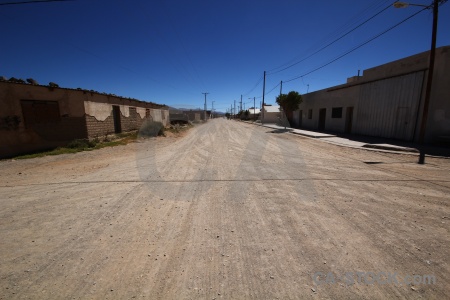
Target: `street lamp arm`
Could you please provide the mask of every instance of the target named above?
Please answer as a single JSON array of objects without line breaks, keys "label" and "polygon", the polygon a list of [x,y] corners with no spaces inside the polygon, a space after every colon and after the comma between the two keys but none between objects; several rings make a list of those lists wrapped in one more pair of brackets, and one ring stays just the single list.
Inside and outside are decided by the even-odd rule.
[{"label": "street lamp arm", "polygon": [[409,6],[416,6],[421,7],[432,8],[433,6],[433,4],[429,5],[415,4],[404,2],[396,1],[398,2],[393,3],[393,6],[396,8],[405,8]]}]

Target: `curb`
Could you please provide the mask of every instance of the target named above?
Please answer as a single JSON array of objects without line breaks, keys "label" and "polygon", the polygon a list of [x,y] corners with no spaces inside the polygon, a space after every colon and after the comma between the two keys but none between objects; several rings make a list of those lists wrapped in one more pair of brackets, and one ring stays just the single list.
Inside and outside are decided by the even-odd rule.
[{"label": "curb", "polygon": [[401,147],[384,144],[366,144],[362,146],[364,148],[377,149],[393,151],[397,151],[413,153],[419,153],[419,150],[415,149],[416,148]]},{"label": "curb", "polygon": [[[343,143],[333,142],[325,140],[321,141],[338,146],[356,149],[361,149],[371,151],[376,151],[393,153],[402,154],[416,154],[420,152],[417,149],[404,147],[396,146],[385,144],[365,144],[362,146],[356,146],[348,145]],[[312,139],[321,140],[321,138],[325,138],[336,137],[336,135],[333,135],[319,136],[304,134],[298,132],[294,132],[292,128],[286,129],[288,133]],[[258,126],[275,129],[269,126],[260,124],[256,124],[252,122],[245,122],[245,123]],[[436,156],[439,157],[441,156]]]}]

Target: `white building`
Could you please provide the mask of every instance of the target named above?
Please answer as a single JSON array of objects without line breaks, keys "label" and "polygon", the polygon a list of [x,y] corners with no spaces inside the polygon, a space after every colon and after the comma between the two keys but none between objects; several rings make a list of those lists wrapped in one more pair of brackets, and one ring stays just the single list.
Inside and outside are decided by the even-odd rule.
[{"label": "white building", "polygon": [[[407,141],[418,141],[422,117],[429,60],[429,52],[425,52],[365,70],[362,76],[349,78],[345,84],[302,95],[303,101],[298,110],[294,112],[291,121],[291,126],[304,129],[373,136],[397,139]],[[436,49],[436,53],[432,87],[426,128],[425,141],[432,143],[440,143],[450,137],[450,45]]]}]

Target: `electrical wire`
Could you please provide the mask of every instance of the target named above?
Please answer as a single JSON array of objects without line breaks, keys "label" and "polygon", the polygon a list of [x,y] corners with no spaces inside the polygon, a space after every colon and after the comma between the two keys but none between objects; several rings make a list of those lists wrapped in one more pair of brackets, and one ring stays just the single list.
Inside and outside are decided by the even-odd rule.
[{"label": "electrical wire", "polygon": [[300,78],[306,76],[319,70],[335,62],[353,52],[371,42],[383,35],[414,17],[425,10],[429,9],[430,6],[427,6],[398,23],[392,26],[380,33],[370,39],[355,47],[334,59],[327,63],[308,72],[304,74],[295,77],[288,80],[284,80],[282,81],[286,83]]},{"label": "electrical wire", "polygon": [[0,6],[9,5],[27,4],[39,3],[54,2],[60,2],[77,1],[75,0],[37,0],[33,1],[29,1],[13,2],[0,3]]},{"label": "electrical wire", "polygon": [[261,76],[258,80],[257,82],[252,89],[248,92],[242,95],[244,96],[248,96],[252,91],[256,89],[262,81],[263,80],[263,76]]},{"label": "electrical wire", "polygon": [[[308,53],[315,51],[318,48],[320,48],[330,40],[336,38],[334,37],[339,36],[344,32],[351,28],[361,20],[365,20],[365,17],[363,17],[366,13],[378,10],[379,7],[383,5],[387,2],[392,2],[392,0],[384,0],[380,1],[374,1],[377,3],[372,3],[365,9],[356,15],[351,18],[345,23],[334,31],[329,33],[327,36],[320,41],[314,46],[312,46],[305,52]],[[275,68],[269,70],[269,72],[282,68],[288,65],[293,63],[297,60],[302,58],[303,54],[296,56],[287,62]]]},{"label": "electrical wire", "polygon": [[[310,47],[310,48],[306,53],[312,52],[316,49],[321,47],[321,45],[325,44],[329,41],[339,36],[344,32],[352,28],[356,25],[365,20],[365,19],[373,14],[373,12],[377,11],[388,2],[392,3],[393,0],[380,0],[382,1],[377,0],[372,3],[366,8],[362,11],[352,17],[345,23],[332,32],[331,32],[324,38],[314,47]],[[300,54],[297,58],[301,58]],[[296,60],[291,60],[294,61]]]},{"label": "electrical wire", "polygon": [[272,71],[277,69],[281,67],[278,67],[273,69],[268,73],[269,75],[278,73],[290,68],[308,59],[322,51],[342,39],[348,35],[361,27],[376,17],[384,12],[392,6],[390,3],[389,5],[384,8],[380,11],[355,27],[331,42],[304,58],[281,69],[273,72]]},{"label": "electrical wire", "polygon": [[273,90],[279,86],[280,86],[281,83],[278,83],[277,85],[273,87],[270,91],[265,93],[264,95],[266,96],[270,94]]}]

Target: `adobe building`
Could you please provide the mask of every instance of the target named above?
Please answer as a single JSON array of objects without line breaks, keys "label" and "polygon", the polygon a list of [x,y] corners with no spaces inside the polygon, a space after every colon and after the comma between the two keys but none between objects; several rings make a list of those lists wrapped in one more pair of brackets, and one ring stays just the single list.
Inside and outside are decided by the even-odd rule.
[{"label": "adobe building", "polygon": [[[363,71],[363,75],[349,78],[345,84],[302,95],[303,101],[298,110],[293,113],[291,126],[304,129],[382,137],[412,142],[417,142],[421,124],[426,85],[429,60],[429,51],[428,51],[369,69]],[[440,143],[450,140],[450,46],[436,48],[435,63],[430,102],[426,126],[425,143]]]},{"label": "adobe building", "polygon": [[0,158],[10,157],[19,154],[54,148],[76,139],[91,139],[107,135],[138,130],[145,120],[161,121],[165,127],[170,124],[168,110],[162,105],[130,99],[79,89],[71,89],[6,81],[0,81]]}]

